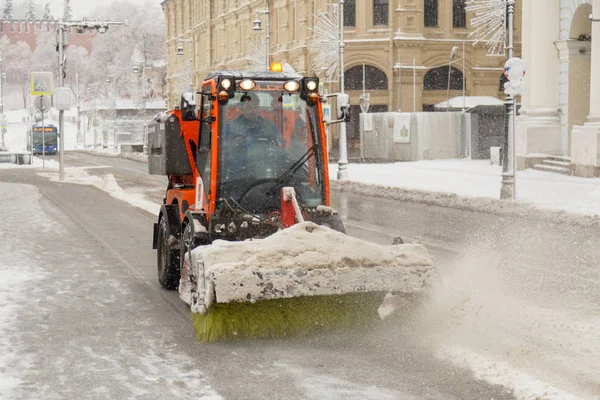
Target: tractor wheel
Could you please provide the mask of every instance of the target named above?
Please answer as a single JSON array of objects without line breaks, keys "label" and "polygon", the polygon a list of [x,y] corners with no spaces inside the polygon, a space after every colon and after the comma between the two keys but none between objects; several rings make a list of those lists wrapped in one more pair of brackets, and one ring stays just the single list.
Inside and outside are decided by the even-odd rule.
[{"label": "tractor wheel", "polygon": [[191,223],[187,223],[184,228],[182,234],[180,249],[180,271],[183,271],[185,259],[186,254],[192,250],[196,247],[195,241],[193,235],[193,227]]},{"label": "tractor wheel", "polygon": [[163,216],[159,225],[157,241],[158,241],[157,257],[158,273],[158,281],[163,288],[169,290],[177,290],[179,283],[180,273],[179,269],[180,265],[179,254],[179,249],[171,249],[169,243],[170,233],[169,233],[166,221],[167,216]]}]

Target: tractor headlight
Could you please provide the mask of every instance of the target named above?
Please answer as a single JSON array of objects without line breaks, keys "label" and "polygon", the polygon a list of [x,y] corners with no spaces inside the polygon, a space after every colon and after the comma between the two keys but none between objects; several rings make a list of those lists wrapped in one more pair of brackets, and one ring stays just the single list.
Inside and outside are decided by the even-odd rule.
[{"label": "tractor headlight", "polygon": [[230,79],[226,78],[221,81],[221,87],[227,91],[232,85],[232,83]]},{"label": "tractor headlight", "polygon": [[219,101],[224,102],[228,100],[229,98],[229,94],[228,92],[223,90],[224,91],[219,92],[218,97]]},{"label": "tractor headlight", "polygon": [[289,81],[284,84],[284,89],[289,92],[294,92],[298,90],[300,86],[298,82],[296,81]]},{"label": "tractor headlight", "polygon": [[317,91],[319,86],[319,78],[302,78],[301,93],[301,98],[305,100],[309,100],[313,103],[317,103],[319,95]]},{"label": "tractor headlight", "polygon": [[235,95],[235,79],[231,76],[221,76],[218,81],[218,97],[220,104],[224,104],[231,98]]},{"label": "tractor headlight", "polygon": [[240,82],[239,86],[242,90],[247,91],[249,91],[255,88],[256,84],[253,80],[249,79],[244,79],[244,80]]}]

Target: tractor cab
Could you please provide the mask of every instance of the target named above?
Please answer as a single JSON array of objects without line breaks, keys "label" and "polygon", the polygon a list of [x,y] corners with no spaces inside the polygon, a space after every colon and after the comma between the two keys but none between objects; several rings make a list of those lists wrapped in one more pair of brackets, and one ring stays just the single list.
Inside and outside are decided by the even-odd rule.
[{"label": "tractor cab", "polygon": [[[227,70],[214,72],[208,75],[197,92],[183,94],[178,108],[158,117],[149,135],[149,173],[168,175],[169,181],[164,203],[166,208],[177,215],[172,218],[185,223],[187,213],[192,213],[187,219],[200,218],[212,234],[217,225],[219,238],[226,234],[220,225],[231,226],[231,238],[239,238],[239,226],[248,226],[247,217],[259,220],[263,230],[266,221],[269,234],[272,227],[281,227],[283,189],[292,190],[300,214],[317,218],[330,204],[327,151],[322,106],[323,98],[318,92],[319,78],[305,77],[291,72]],[[347,118],[348,98],[338,95],[338,118]],[[249,231],[245,237],[255,234]]]},{"label": "tractor cab", "polygon": [[[238,90],[225,102],[219,103],[219,144],[217,197],[233,200],[252,213],[268,214],[281,207],[281,187],[294,187],[299,203],[309,207],[314,207],[325,204],[325,161],[322,149],[323,135],[318,102],[312,102],[298,90],[290,92],[284,88],[285,81],[256,81],[252,90]],[[298,85],[297,81],[287,81]]]},{"label": "tractor cab", "polygon": [[208,76],[192,104],[197,107],[200,124],[196,165],[204,187],[212,190],[206,192],[209,209],[223,201],[236,206],[251,214],[269,215],[281,209],[281,191],[283,187],[294,187],[299,204],[303,207],[313,208],[329,205],[326,136],[324,130],[321,98],[318,92],[318,78],[306,78],[294,73],[243,71],[218,71]]}]

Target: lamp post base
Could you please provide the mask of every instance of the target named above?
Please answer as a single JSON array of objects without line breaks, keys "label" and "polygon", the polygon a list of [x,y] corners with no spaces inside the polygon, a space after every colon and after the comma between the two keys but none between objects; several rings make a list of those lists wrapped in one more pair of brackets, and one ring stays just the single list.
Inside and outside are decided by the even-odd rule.
[{"label": "lamp post base", "polygon": [[339,162],[338,167],[337,179],[340,180],[344,180],[348,179],[348,169],[347,162]]},{"label": "lamp post base", "polygon": [[515,200],[515,182],[514,175],[510,174],[502,174],[502,181],[501,186],[500,199],[507,200]]}]

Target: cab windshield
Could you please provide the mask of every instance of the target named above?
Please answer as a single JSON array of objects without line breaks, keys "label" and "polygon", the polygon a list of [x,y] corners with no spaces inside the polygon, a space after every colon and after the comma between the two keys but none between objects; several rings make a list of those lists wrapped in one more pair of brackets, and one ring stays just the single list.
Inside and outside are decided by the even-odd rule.
[{"label": "cab windshield", "polygon": [[219,198],[233,199],[249,211],[255,213],[267,213],[281,209],[280,191],[282,187],[293,186],[300,204],[312,207],[323,204],[322,160],[320,146],[318,109],[316,105],[310,105],[300,97],[299,93],[290,94],[282,89],[280,84],[261,83],[260,87],[279,88],[275,90],[256,90],[246,93],[238,93],[220,108],[220,134]]}]

